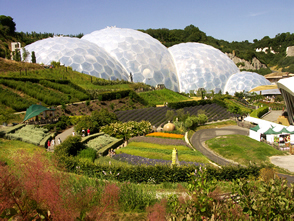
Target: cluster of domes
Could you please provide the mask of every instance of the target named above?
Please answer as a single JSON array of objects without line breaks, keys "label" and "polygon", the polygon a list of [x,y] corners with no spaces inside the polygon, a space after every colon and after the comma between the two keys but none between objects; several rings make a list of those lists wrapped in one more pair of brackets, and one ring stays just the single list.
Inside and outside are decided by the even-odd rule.
[{"label": "cluster of domes", "polygon": [[[221,90],[224,94],[227,90],[231,95],[238,91],[248,90],[261,85],[270,84],[264,77],[255,73],[247,72],[239,72],[239,70],[231,59],[219,50],[211,46],[199,43],[183,43],[173,46],[168,49],[157,40],[142,32],[130,29],[124,29],[112,27],[90,33],[82,37],[82,39],[66,37],[56,37],[40,40],[25,47],[25,49],[29,54],[34,50],[37,63],[49,64],[53,61],[57,61],[80,72],[101,78],[114,80],[119,79],[130,80],[131,75],[134,82],[142,82],[154,86],[162,83],[167,88],[177,92],[187,92],[203,88],[207,91],[215,90],[215,92]],[[26,57],[26,61],[30,61],[30,55]]]}]

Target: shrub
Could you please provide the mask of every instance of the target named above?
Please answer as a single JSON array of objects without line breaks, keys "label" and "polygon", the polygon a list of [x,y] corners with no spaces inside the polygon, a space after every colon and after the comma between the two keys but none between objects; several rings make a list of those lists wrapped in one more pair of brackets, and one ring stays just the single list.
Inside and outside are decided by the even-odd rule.
[{"label": "shrub", "polygon": [[269,108],[267,107],[269,106],[263,106],[265,107],[261,107],[256,110],[255,110],[249,115],[252,117],[258,118],[262,117],[265,113],[267,113]]},{"label": "shrub", "polygon": [[63,141],[60,145],[56,146],[54,153],[55,155],[59,156],[63,155],[68,156],[77,156],[77,153],[82,150],[86,148],[81,142],[81,137],[79,136],[69,136],[68,138]]},{"label": "shrub", "polygon": [[90,148],[85,148],[87,149],[84,149],[80,151],[79,152],[77,156],[79,158],[84,158],[88,159],[92,162],[94,162],[94,161],[96,158],[96,151],[94,149]]}]

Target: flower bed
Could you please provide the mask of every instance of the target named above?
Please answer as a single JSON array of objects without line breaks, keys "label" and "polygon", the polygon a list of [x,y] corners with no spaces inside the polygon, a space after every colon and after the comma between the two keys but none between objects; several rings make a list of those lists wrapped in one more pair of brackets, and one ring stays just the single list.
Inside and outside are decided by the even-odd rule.
[{"label": "flower bed", "polygon": [[185,136],[181,134],[178,134],[166,133],[160,132],[156,132],[148,134],[145,136],[149,137],[147,136],[152,137],[161,137],[170,138],[181,139]]},{"label": "flower bed", "polygon": [[180,139],[168,139],[157,137],[151,137],[142,136],[138,137],[134,137],[129,140],[129,142],[139,142],[152,143],[162,145],[170,145],[181,146],[185,146],[189,147],[185,141]]},{"label": "flower bed", "polygon": [[[121,153],[116,155],[113,158],[120,161],[130,163],[128,164],[137,165],[148,165],[152,166],[159,165],[171,165],[172,161],[171,160],[153,159],[143,157],[139,156],[132,155],[130,154]],[[197,166],[204,165],[203,163],[181,161],[180,164],[181,165],[193,165]]]}]

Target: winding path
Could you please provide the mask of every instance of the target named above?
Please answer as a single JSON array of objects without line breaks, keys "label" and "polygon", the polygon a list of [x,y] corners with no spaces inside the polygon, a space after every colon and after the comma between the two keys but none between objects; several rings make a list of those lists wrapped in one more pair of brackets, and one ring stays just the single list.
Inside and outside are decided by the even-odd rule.
[{"label": "winding path", "polygon": [[228,135],[235,134],[247,135],[249,134],[249,130],[245,128],[243,128],[236,126],[227,126],[229,127],[216,128],[210,129],[200,130],[193,134],[190,140],[194,148],[200,152],[212,161],[216,163],[221,166],[232,164],[237,164],[216,154],[207,148],[206,148],[204,143],[208,140],[218,136]]},{"label": "winding path", "polygon": [[[209,149],[205,147],[205,141],[206,141],[215,137],[219,136],[223,136],[227,135],[236,134],[244,135],[248,136],[249,132],[249,129],[243,128],[236,126],[230,126],[226,127],[220,128],[207,129],[198,131],[192,135],[190,141],[194,148],[199,151],[209,159],[214,162],[221,166],[236,164],[238,164],[222,157],[218,155]],[[283,177],[287,179],[289,184],[290,183],[294,183],[294,176],[287,175],[283,174],[277,174],[281,177]]]}]

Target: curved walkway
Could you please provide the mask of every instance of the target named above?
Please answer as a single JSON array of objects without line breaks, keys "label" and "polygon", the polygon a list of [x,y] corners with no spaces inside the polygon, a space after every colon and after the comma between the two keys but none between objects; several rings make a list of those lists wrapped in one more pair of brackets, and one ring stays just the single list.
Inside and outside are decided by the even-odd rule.
[{"label": "curved walkway", "polygon": [[72,136],[72,132],[74,131],[74,127],[70,127],[72,128],[67,129],[61,133],[56,136],[55,139],[55,144],[53,148],[52,146],[50,146],[50,150],[48,151],[54,151],[54,147],[56,146],[58,145],[58,138],[60,138],[62,142],[69,136]]},{"label": "curved walkway", "polygon": [[206,148],[204,143],[208,140],[218,136],[221,136],[235,134],[247,135],[249,134],[249,130],[245,128],[243,128],[236,126],[229,126],[227,127],[219,128],[207,129],[198,131],[192,135],[191,139],[190,140],[194,148],[199,151],[208,158],[212,161],[216,163],[221,166],[232,164],[237,164],[216,154],[207,148]]},{"label": "curved walkway", "polygon": [[[205,141],[206,141],[213,138],[218,136],[222,136],[234,134],[246,135],[246,137],[249,133],[249,129],[243,128],[236,126],[228,126],[228,127],[200,130],[193,134],[190,140],[194,148],[199,151],[209,159],[214,162],[221,166],[236,164],[236,163],[222,157],[216,154],[212,151],[205,147]],[[287,175],[283,174],[278,174],[279,176],[287,179],[289,184],[290,183],[294,183],[294,176]]]}]

